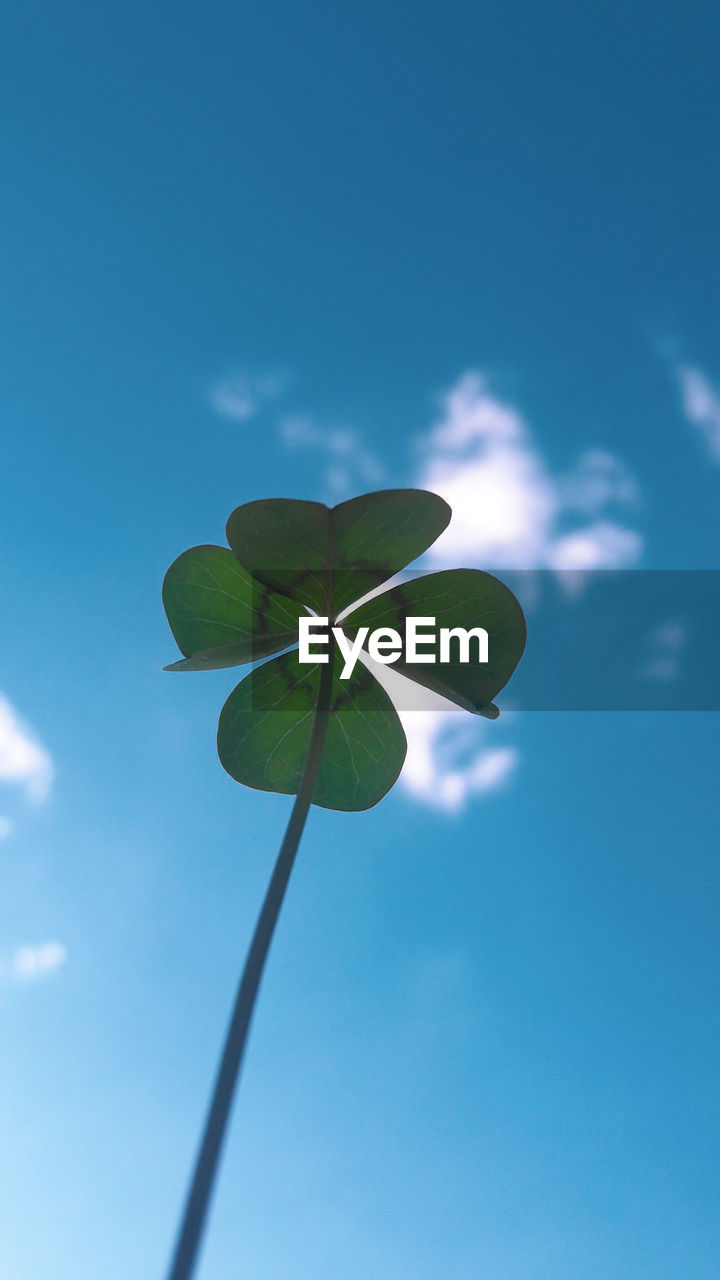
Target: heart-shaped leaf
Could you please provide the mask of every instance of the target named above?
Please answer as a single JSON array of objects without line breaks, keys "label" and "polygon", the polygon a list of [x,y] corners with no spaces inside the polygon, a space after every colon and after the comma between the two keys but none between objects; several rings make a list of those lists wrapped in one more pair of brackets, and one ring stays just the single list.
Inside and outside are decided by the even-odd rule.
[{"label": "heart-shaped leaf", "polygon": [[510,678],[523,652],[526,635],[524,618],[520,605],[511,591],[494,576],[476,569],[457,569],[428,574],[392,588],[359,606],[343,621],[343,630],[354,636],[360,627],[392,629],[404,640],[407,617],[434,617],[436,628],[484,628],[488,634],[488,662],[459,662],[460,647],[457,639],[450,641],[451,661],[420,664],[406,661],[405,649],[393,665],[398,672],[469,710],[495,719],[498,713],[491,702]]},{"label": "heart-shaped leaf", "polygon": [[248,503],[234,510],[227,523],[227,539],[240,564],[255,578],[287,596],[311,606],[318,614],[334,618],[346,607],[382,583],[425,551],[446,527],[452,511],[436,494],[421,490],[405,489],[381,491],[352,499],[331,509],[321,504],[291,499],[272,499]]},{"label": "heart-shaped leaf", "polygon": [[163,602],[174,637],[185,659],[170,665],[167,670],[204,670],[238,665],[273,654],[297,642],[299,616],[307,611],[252,578],[227,548],[204,544],[184,552],[169,567],[163,585]]},{"label": "heart-shaped leaf", "polygon": [[[257,789],[292,794],[297,792],[307,751],[320,685],[321,665],[300,665],[297,651],[287,652],[256,668],[232,691],[221,712],[218,733],[218,753],[225,770],[236,780]],[[406,738],[392,702],[371,673],[359,664],[348,679],[339,679],[345,661],[335,653],[331,706],[321,764],[313,793],[313,804],[346,811],[363,810],[375,805],[395,783],[406,754]]]}]

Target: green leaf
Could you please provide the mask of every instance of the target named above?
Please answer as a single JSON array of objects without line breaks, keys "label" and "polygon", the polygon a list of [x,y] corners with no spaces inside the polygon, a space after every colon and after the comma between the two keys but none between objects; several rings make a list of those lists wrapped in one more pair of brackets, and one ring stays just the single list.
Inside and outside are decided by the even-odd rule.
[{"label": "green leaf", "polygon": [[[275,654],[298,643],[298,619],[309,609],[332,620],[423,552],[446,527],[451,510],[439,496],[421,490],[390,490],[354,499],[331,509],[318,503],[279,499],[249,503],[234,510],[226,527],[231,550],[212,546],[196,547],[178,558],[167,573],[162,594],[172,630],[184,656],[169,670],[198,670],[226,667]],[[478,714],[494,719],[499,713],[492,700],[511,677],[526,643],[522,609],[508,588],[490,574],[466,568],[427,575],[366,601],[351,611],[342,628],[353,636],[361,626],[392,629],[404,636],[407,616],[434,618],[435,629],[484,627],[488,631],[489,662],[461,662],[457,648],[449,662],[417,665],[403,653],[393,665],[401,674]],[[300,666],[297,652],[288,652],[255,669],[229,696],[219,720],[218,749],[223,766],[236,780],[260,789],[296,794],[303,770],[319,698],[327,709],[328,669],[318,664]],[[339,678],[344,662],[339,652],[334,659],[329,726],[312,801],[325,807],[350,810],[371,807],[394,785],[407,747],[400,722],[390,699],[372,674],[359,664],[347,681]]]},{"label": "green leaf", "polygon": [[439,496],[423,490],[406,489],[374,492],[329,508],[317,503],[286,499],[271,499],[248,503],[234,510],[227,523],[227,539],[239,563],[257,579],[289,597],[305,603],[321,615],[334,618],[349,605],[385,581],[425,551],[446,527],[452,512]]},{"label": "green leaf", "polygon": [[404,640],[406,617],[433,617],[437,628],[485,628],[488,633],[488,663],[459,663],[457,641],[451,641],[451,663],[418,664],[406,662],[405,649],[393,666],[395,670],[471,711],[496,719],[498,712],[492,701],[509,680],[523,652],[526,634],[523,613],[513,593],[494,576],[476,569],[456,569],[424,575],[390,590],[364,603],[343,622],[343,630],[353,636],[361,626],[394,629]]},{"label": "green leaf", "polygon": [[185,659],[170,665],[167,670],[204,670],[239,665],[271,654],[298,642],[298,617],[307,611],[252,578],[227,548],[206,545],[190,549],[177,558],[167,572],[163,585],[163,601],[172,632]]},{"label": "green leaf", "polygon": [[[283,654],[254,669],[231,693],[221,712],[218,733],[218,752],[222,765],[235,780],[258,789],[289,794],[297,793],[318,697],[321,665],[300,665],[296,651]],[[336,653],[333,675],[332,704],[321,764],[312,802],[322,807],[346,811],[363,810],[375,805],[394,784],[404,761],[407,746],[404,733],[393,704],[372,674],[359,663],[346,681],[339,678],[344,662]]]}]

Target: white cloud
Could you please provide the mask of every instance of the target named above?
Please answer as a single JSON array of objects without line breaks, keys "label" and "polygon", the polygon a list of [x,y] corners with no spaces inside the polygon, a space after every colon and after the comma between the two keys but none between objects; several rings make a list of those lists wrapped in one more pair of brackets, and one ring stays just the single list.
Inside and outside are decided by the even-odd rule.
[{"label": "white cloud", "polygon": [[7,698],[0,692],[0,782],[21,786],[30,800],[40,802],[47,798],[52,784],[54,769],[51,757],[38,740],[31,728],[22,721]]},{"label": "white cloud", "polygon": [[5,816],[0,814],[0,840],[7,838],[12,833],[12,822]]},{"label": "white cloud", "polygon": [[519,759],[517,750],[510,746],[487,746],[488,726],[468,717],[465,711],[443,710],[404,712],[400,713],[408,742],[408,751],[401,778],[402,785],[414,798],[431,807],[452,814],[462,811],[472,797],[482,795],[506,786],[515,770]]},{"label": "white cloud", "polygon": [[331,500],[336,502],[348,497],[356,488],[381,483],[385,475],[385,470],[377,456],[366,447],[359,432],[353,428],[343,426],[331,428],[322,426],[310,418],[303,416],[288,416],[281,421],[279,428],[281,439],[290,450],[309,449],[317,451],[325,457],[326,462],[324,480],[326,489]]},{"label": "white cloud", "polygon": [[708,451],[715,461],[720,463],[720,390],[699,368],[684,364],[677,364],[675,371],[679,383],[684,413],[688,419],[699,431],[703,437]]},{"label": "white cloud", "polygon": [[247,421],[255,415],[264,403],[276,397],[282,392],[285,380],[278,374],[252,374],[246,371],[236,371],[218,380],[210,389],[209,395],[211,407],[220,415],[234,421]]},{"label": "white cloud", "polygon": [[63,965],[67,959],[67,948],[61,943],[54,940],[39,944],[25,944],[17,947],[8,962],[0,966],[0,972],[4,972],[12,980],[20,983],[35,981],[46,977]]},{"label": "white cloud", "polygon": [[571,511],[576,510],[591,516],[597,516],[609,505],[624,505],[631,506],[637,503],[639,496],[637,483],[626,465],[609,451],[593,448],[582,453],[573,470],[555,481],[562,506]]},{"label": "white cloud", "polygon": [[667,683],[677,678],[680,672],[680,660],[687,641],[687,630],[683,623],[676,621],[661,624],[651,632],[649,639],[649,655],[641,670],[640,674],[646,679],[658,682]]},{"label": "white cloud", "polygon": [[[421,443],[421,461],[416,483],[445,497],[454,512],[449,527],[427,554],[431,568],[478,566],[491,569],[523,569],[546,568],[578,571],[632,566],[640,559],[643,545],[641,534],[619,515],[638,504],[638,487],[625,464],[608,451],[595,448],[584,451],[567,472],[554,472],[545,460],[520,412],[491,393],[484,375],[470,370],[441,398],[442,416]],[[450,814],[462,811],[473,798],[507,786],[516,772],[520,756],[515,746],[498,744],[496,725],[449,708],[401,713],[409,750],[400,783],[419,802]],[[580,586],[575,575],[568,585]]]},{"label": "white cloud", "polygon": [[618,520],[616,512],[637,502],[637,486],[625,465],[608,451],[592,449],[581,454],[571,471],[553,474],[536,445],[526,422],[516,409],[500,401],[489,391],[486,379],[477,371],[468,371],[441,399],[443,415],[423,442],[423,459],[417,483],[444,496],[453,509],[452,523],[427,555],[433,565],[480,565],[491,568],[526,569],[544,567],[560,569],[619,568],[636,563],[643,549],[640,533]]},{"label": "white cloud", "polygon": [[549,562],[552,568],[563,571],[592,570],[632,566],[640,557],[642,550],[642,538],[638,532],[607,520],[599,520],[573,532],[556,538],[553,544],[548,549]]}]

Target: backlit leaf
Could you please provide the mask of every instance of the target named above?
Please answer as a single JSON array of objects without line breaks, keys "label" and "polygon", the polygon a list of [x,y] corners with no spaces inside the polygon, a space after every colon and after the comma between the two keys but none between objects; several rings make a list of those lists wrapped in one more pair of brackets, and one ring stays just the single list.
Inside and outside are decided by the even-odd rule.
[{"label": "backlit leaf", "polygon": [[176,559],[167,572],[163,585],[163,602],[174,637],[185,659],[171,665],[168,670],[204,670],[237,665],[275,653],[297,642],[298,617],[307,610],[252,579],[229,549],[217,546],[205,545],[190,549]]},{"label": "backlit leaf", "polygon": [[[221,712],[218,733],[218,753],[224,768],[235,780],[258,789],[289,794],[297,793],[319,691],[320,664],[301,665],[295,651],[283,654],[254,669],[231,693]],[[395,783],[405,757],[406,739],[392,702],[371,673],[359,663],[348,680],[338,678],[344,661],[336,654],[334,671],[332,705],[319,775],[313,795],[313,803],[323,807],[347,811],[367,809],[377,803]]]},{"label": "backlit leaf", "polygon": [[491,702],[509,680],[522,654],[525,643],[525,624],[521,607],[511,591],[494,576],[476,569],[455,569],[421,576],[373,598],[352,612],[343,623],[343,630],[354,636],[359,627],[391,628],[404,637],[407,616],[435,618],[435,628],[485,628],[488,633],[488,663],[459,662],[457,640],[451,641],[451,659],[449,663],[418,664],[405,661],[405,651],[393,665],[393,669],[469,710],[495,718],[498,712]]},{"label": "backlit leaf", "polygon": [[286,499],[270,499],[245,504],[234,511],[227,522],[227,539],[238,561],[251,575],[282,593],[308,605],[319,614],[333,617],[423,553],[447,526],[452,512],[439,496],[423,490],[401,489],[367,494],[330,508],[317,503]]}]

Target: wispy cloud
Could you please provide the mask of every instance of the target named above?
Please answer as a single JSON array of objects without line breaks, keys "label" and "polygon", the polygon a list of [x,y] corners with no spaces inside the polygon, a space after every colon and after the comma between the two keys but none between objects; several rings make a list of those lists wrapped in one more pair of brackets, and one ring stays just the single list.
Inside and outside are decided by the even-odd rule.
[{"label": "wispy cloud", "polygon": [[309,449],[318,452],[325,460],[324,484],[330,501],[336,502],[348,497],[359,488],[380,484],[385,476],[385,469],[376,454],[365,445],[361,433],[354,428],[345,426],[327,427],[306,416],[287,416],[280,422],[279,429],[281,438],[289,450]]},{"label": "wispy cloud", "polygon": [[9,818],[4,815],[0,815],[0,840],[7,838],[12,833],[12,824]]},{"label": "wispy cloud", "polygon": [[720,463],[720,390],[699,367],[679,362],[675,367],[675,374],[679,385],[683,409],[687,418],[698,430],[711,457],[715,462]]},{"label": "wispy cloud", "polygon": [[67,957],[67,948],[59,941],[48,941],[40,944],[24,944],[17,947],[8,960],[0,961],[0,975],[19,983],[33,982],[45,978],[65,964]]},{"label": "wispy cloud", "polygon": [[408,742],[408,751],[402,775],[402,785],[411,796],[432,808],[451,814],[460,813],[472,798],[503,788],[513,776],[519,761],[519,752],[512,746],[491,746],[488,742],[489,732],[487,724],[480,725],[464,711],[441,710],[400,713]]},{"label": "wispy cloud", "polygon": [[[473,370],[464,374],[441,398],[441,417],[419,444],[421,458],[415,483],[442,495],[453,508],[452,522],[426,557],[433,568],[476,566],[484,568],[583,570],[632,566],[640,559],[643,537],[628,519],[639,503],[638,486],[626,465],[611,452],[598,448],[585,449],[565,472],[551,469],[521,412],[493,394],[483,373]],[[449,708],[402,713],[409,748],[400,783],[415,800],[451,815],[461,812],[473,799],[508,786],[517,772],[521,753],[514,746],[497,740],[502,727]]]},{"label": "wispy cloud", "polygon": [[680,672],[680,661],[687,642],[687,627],[679,621],[665,622],[653,630],[649,638],[649,655],[641,670],[641,675],[648,680],[667,683],[677,678]]},{"label": "wispy cloud", "polygon": [[552,472],[535,442],[529,426],[519,411],[493,395],[483,374],[470,370],[441,398],[442,416],[422,442],[423,458],[418,483],[444,496],[454,510],[451,524],[429,553],[430,560],[437,565],[479,564],[485,567],[524,569],[530,568],[587,569],[627,567],[639,560],[643,537],[620,517],[620,512],[637,504],[637,486],[624,463],[608,451],[595,448],[583,452],[567,472]]},{"label": "wispy cloud", "polygon": [[221,378],[209,388],[209,398],[211,406],[219,415],[231,420],[243,422],[252,418],[264,404],[280,395],[284,388],[286,381],[285,377],[278,373],[253,374],[247,371],[239,370],[230,373]]},{"label": "wispy cloud", "polygon": [[52,759],[33,731],[20,717],[4,694],[0,693],[0,782],[21,787],[30,801],[41,802],[47,798],[53,781],[54,769]]}]

